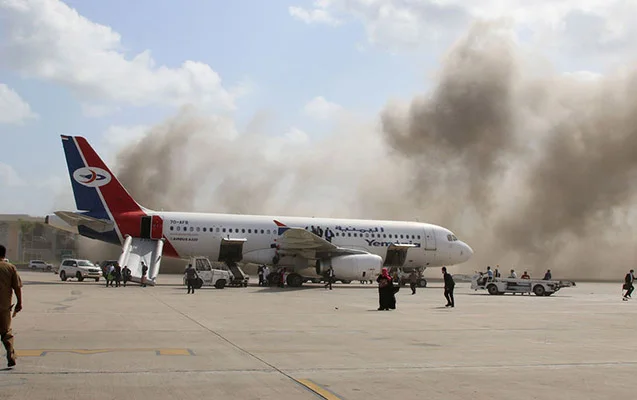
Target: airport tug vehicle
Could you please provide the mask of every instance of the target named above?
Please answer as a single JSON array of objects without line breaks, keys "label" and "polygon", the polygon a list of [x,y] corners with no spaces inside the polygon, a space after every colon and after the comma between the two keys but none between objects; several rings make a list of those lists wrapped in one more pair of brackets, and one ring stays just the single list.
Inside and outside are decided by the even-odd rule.
[{"label": "airport tug vehicle", "polygon": [[533,293],[538,296],[549,296],[557,292],[562,288],[576,286],[575,282],[571,281],[555,280],[524,279],[516,278],[493,278],[489,279],[486,274],[479,273],[472,276],[471,285],[471,289],[475,290],[484,289],[491,295],[502,295],[506,293],[529,293]]}]

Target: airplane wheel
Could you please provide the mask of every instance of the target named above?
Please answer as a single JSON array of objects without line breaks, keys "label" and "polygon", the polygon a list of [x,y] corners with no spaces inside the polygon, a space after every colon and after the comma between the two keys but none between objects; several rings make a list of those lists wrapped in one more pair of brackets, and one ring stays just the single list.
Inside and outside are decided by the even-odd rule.
[{"label": "airplane wheel", "polygon": [[286,280],[289,287],[301,287],[303,283],[303,279],[299,274],[293,273],[288,276]]}]

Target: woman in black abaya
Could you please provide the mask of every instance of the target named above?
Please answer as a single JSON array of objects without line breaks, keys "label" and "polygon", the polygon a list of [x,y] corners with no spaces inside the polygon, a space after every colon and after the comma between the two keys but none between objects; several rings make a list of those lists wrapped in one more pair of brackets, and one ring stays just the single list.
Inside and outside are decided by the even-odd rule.
[{"label": "woman in black abaya", "polygon": [[378,276],[377,281],[379,285],[378,289],[379,293],[379,306],[378,310],[387,310],[396,308],[395,289],[393,285],[393,280],[389,274],[387,268],[382,268],[381,275]]}]

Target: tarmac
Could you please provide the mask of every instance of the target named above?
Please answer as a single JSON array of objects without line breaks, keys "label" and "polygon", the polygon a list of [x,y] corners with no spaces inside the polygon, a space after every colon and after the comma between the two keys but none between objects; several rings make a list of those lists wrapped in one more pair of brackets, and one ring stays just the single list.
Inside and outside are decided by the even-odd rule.
[{"label": "tarmac", "polygon": [[0,371],[0,399],[312,399],[512,399],[595,399],[618,398],[634,395],[637,372],[637,300],[621,301],[621,283],[609,284],[582,283],[547,297],[513,295],[495,296],[470,290],[468,282],[456,286],[456,308],[445,308],[441,284],[436,282],[412,295],[409,287],[402,287],[397,296],[397,310],[379,311],[376,285],[336,284],[331,292],[316,284],[297,289],[264,288],[253,285],[246,288],[203,288],[188,296],[178,275],[160,275],[157,287],[106,288],[103,282],[61,282],[54,273],[22,271],[25,310],[13,320],[19,364],[13,369]]}]

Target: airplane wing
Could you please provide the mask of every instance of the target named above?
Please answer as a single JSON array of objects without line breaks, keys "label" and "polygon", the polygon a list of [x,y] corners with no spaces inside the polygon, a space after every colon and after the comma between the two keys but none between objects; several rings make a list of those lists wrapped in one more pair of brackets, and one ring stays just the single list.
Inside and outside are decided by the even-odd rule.
[{"label": "airplane wing", "polygon": [[82,214],[74,212],[64,211],[57,211],[53,213],[68,224],[72,226],[85,226],[89,228],[98,232],[106,232],[111,231],[114,227],[113,221],[95,218]]},{"label": "airplane wing", "polygon": [[281,233],[277,241],[279,250],[283,252],[300,254],[309,258],[315,258],[315,255],[327,256],[331,256],[347,254],[367,254],[367,252],[360,250],[344,248],[335,245],[327,240],[301,228],[296,228],[288,227],[277,221],[275,221]]}]

